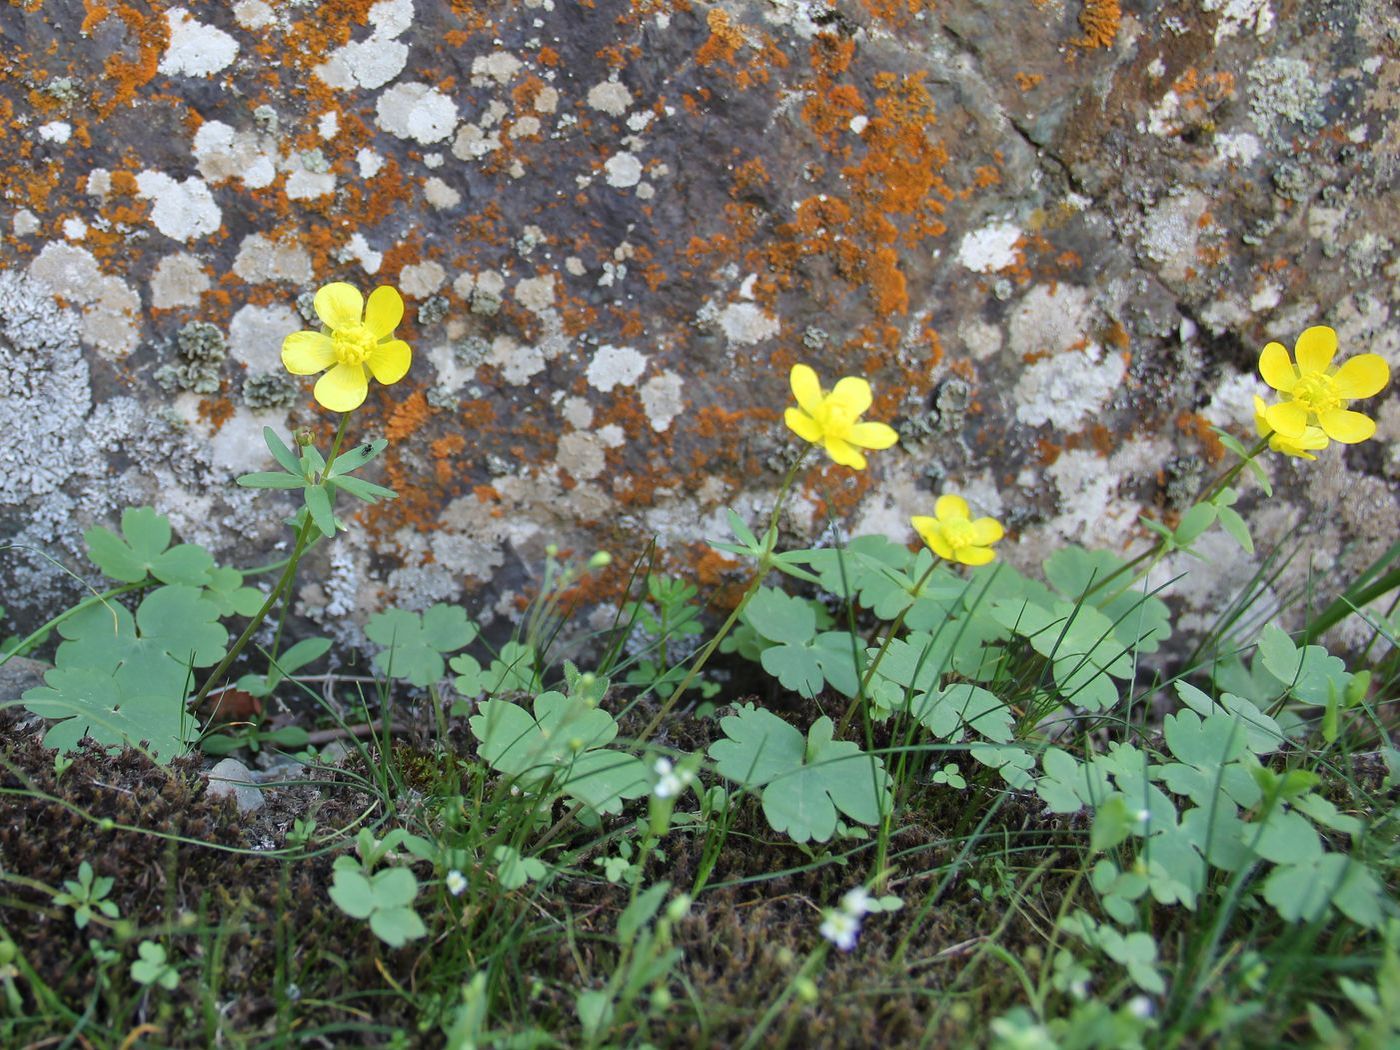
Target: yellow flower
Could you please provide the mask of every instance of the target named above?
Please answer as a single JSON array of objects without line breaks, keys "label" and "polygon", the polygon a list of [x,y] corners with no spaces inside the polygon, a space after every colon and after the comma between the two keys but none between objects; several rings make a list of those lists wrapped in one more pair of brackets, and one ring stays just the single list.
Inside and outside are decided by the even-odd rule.
[{"label": "yellow flower", "polygon": [[1274,431],[1267,421],[1265,401],[1256,394],[1254,398],[1255,424],[1257,435],[1269,438],[1269,446],[1273,451],[1299,458],[1316,461],[1317,456],[1311,455],[1312,451],[1324,449],[1329,445],[1329,439],[1319,427],[1307,426],[1301,436],[1296,438],[1288,438]]},{"label": "yellow flower", "polygon": [[909,520],[928,546],[940,557],[970,565],[983,565],[992,561],[996,554],[989,548],[1004,537],[1004,527],[992,517],[982,517],[971,521],[969,505],[961,496],[946,493],[935,502],[934,517],[914,516]]},{"label": "yellow flower", "polygon": [[1260,354],[1259,370],[1267,385],[1287,396],[1287,400],[1263,410],[1267,425],[1283,439],[1300,442],[1310,425],[1316,425],[1329,439],[1346,444],[1362,442],[1374,435],[1376,424],[1364,414],[1347,410],[1346,405],[1351,400],[1372,397],[1389,382],[1389,367],[1383,358],[1373,353],[1356,356],[1335,370],[1330,367],[1337,350],[1336,332],[1328,326],[1312,326],[1300,335],[1295,346],[1296,366],[1281,343],[1270,342]]},{"label": "yellow flower", "polygon": [[289,373],[306,376],[329,369],[315,384],[314,398],[330,411],[347,412],[359,407],[367,395],[369,373],[386,386],[400,380],[408,372],[412,354],[406,342],[391,338],[404,313],[404,303],[396,289],[384,285],[372,291],[367,304],[358,290],[347,283],[334,282],[324,286],[315,293],[314,308],[324,327],[321,332],[303,331],[288,335],[282,345],[281,358]]},{"label": "yellow flower", "polygon": [[898,439],[897,433],[884,423],[862,422],[858,419],[872,404],[872,395],[868,382],[861,378],[847,377],[840,380],[830,394],[824,393],[814,370],[807,365],[797,364],[791,369],[791,387],[799,407],[789,407],[785,414],[786,425],[802,439],[822,446],[836,463],[856,469],[865,469],[866,460],[860,449],[878,450],[892,446]]}]

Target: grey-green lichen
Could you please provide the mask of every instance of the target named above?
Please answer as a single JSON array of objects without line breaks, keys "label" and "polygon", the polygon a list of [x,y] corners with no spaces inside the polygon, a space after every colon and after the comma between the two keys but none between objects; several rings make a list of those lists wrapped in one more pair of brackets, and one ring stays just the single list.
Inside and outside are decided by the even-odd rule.
[{"label": "grey-green lichen", "polygon": [[188,323],[178,331],[176,339],[178,361],[158,368],[153,377],[164,389],[171,391],[182,389],[206,396],[220,391],[222,366],[227,357],[227,346],[222,332],[215,325],[197,321]]}]

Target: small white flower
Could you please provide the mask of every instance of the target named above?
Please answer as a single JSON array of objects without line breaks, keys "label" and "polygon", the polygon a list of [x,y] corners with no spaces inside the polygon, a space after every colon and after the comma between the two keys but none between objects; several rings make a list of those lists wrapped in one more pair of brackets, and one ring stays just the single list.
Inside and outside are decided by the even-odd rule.
[{"label": "small white flower", "polygon": [[873,899],[863,887],[856,887],[842,896],[840,904],[841,909],[847,914],[857,918],[864,916],[872,911]]},{"label": "small white flower", "polygon": [[860,917],[844,910],[828,909],[823,912],[823,921],[819,928],[820,935],[836,946],[841,950],[848,952],[854,949],[860,930]]},{"label": "small white flower", "polygon": [[458,870],[454,869],[449,871],[445,879],[446,887],[453,896],[460,896],[465,890],[468,884],[466,877]]},{"label": "small white flower", "polygon": [[694,776],[687,770],[676,770],[670,760],[664,757],[657,759],[653,767],[658,779],[653,791],[657,799],[666,799],[678,796],[692,780]]},{"label": "small white flower", "polygon": [[1144,808],[1137,812],[1136,817],[1137,821],[1141,824],[1147,824],[1151,818],[1151,814],[1149,810]]},{"label": "small white flower", "polygon": [[1145,995],[1137,995],[1128,1001],[1127,1008],[1135,1017],[1144,1020],[1151,1018],[1155,1012],[1155,1008],[1151,999]]}]

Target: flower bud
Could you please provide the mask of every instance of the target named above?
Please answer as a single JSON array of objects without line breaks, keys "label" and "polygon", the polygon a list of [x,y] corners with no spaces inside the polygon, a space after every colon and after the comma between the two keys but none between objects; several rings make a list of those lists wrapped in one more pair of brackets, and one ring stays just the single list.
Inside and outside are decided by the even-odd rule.
[{"label": "flower bud", "polygon": [[612,563],[612,556],[609,552],[600,550],[592,555],[587,564],[590,569],[600,569],[606,567]]}]

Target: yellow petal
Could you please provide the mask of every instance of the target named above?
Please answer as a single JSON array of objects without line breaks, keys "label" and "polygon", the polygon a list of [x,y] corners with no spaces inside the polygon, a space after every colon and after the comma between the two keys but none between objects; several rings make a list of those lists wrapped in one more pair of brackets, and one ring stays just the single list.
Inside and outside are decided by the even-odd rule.
[{"label": "yellow petal", "polygon": [[879,450],[891,447],[898,441],[898,433],[892,428],[885,424],[877,422],[862,422],[852,425],[848,438],[852,443],[867,449]]},{"label": "yellow petal", "polygon": [[1344,363],[1333,377],[1338,394],[1346,400],[1368,398],[1380,392],[1390,380],[1389,364],[1380,355],[1369,353],[1352,358]]},{"label": "yellow petal", "polygon": [[965,564],[974,566],[985,565],[994,560],[995,552],[986,547],[974,546],[964,546],[957,551],[957,560]]},{"label": "yellow petal", "polygon": [[367,380],[363,365],[337,364],[318,380],[314,389],[315,399],[326,409],[337,412],[349,412],[359,407],[365,400],[367,393]]},{"label": "yellow petal", "polygon": [[820,441],[823,433],[819,424],[798,408],[790,407],[786,409],[784,418],[786,425],[803,440],[815,443]]},{"label": "yellow petal", "polygon": [[989,546],[1004,538],[1005,532],[1002,524],[990,517],[982,517],[972,522],[972,530],[973,542],[979,546]]},{"label": "yellow petal", "polygon": [[399,381],[407,372],[411,362],[411,351],[407,343],[401,340],[391,340],[377,345],[370,353],[365,362],[374,376],[380,383],[388,385]]},{"label": "yellow petal", "polygon": [[[797,364],[792,367],[790,378],[791,389],[801,409],[810,416],[816,414],[822,404],[823,398],[819,380],[814,370],[805,364]],[[817,438],[806,438],[813,441]]]},{"label": "yellow petal", "polygon": [[859,470],[865,469],[867,462],[863,454],[847,441],[837,438],[827,438],[823,444],[831,459],[840,465]]},{"label": "yellow petal", "polygon": [[1308,410],[1304,405],[1291,401],[1269,406],[1265,411],[1265,419],[1270,429],[1287,438],[1296,439],[1302,435],[1308,420]]},{"label": "yellow petal", "polygon": [[314,308],[321,321],[333,331],[347,328],[361,323],[364,303],[361,293],[351,285],[341,282],[334,282],[324,286],[317,291],[314,298]]},{"label": "yellow petal", "polygon": [[1335,356],[1338,344],[1335,331],[1327,326],[1313,326],[1305,330],[1299,337],[1295,345],[1295,356],[1300,372],[1304,373],[1325,371]]},{"label": "yellow petal", "polygon": [[969,506],[963,497],[953,494],[946,494],[939,497],[935,504],[935,514],[938,519],[945,522],[953,520],[968,520],[970,516]]},{"label": "yellow petal", "polygon": [[320,332],[300,331],[287,336],[282,345],[281,356],[284,366],[290,373],[298,375],[312,375],[337,362],[331,338]]},{"label": "yellow petal", "polygon": [[1319,414],[1319,424],[1326,436],[1339,443],[1354,444],[1367,440],[1375,433],[1376,423],[1362,413],[1340,409],[1335,409]]},{"label": "yellow petal", "polygon": [[1272,428],[1268,425],[1265,415],[1267,406],[1261,397],[1253,395],[1254,409],[1254,424],[1256,432],[1260,437],[1268,436],[1272,432]]},{"label": "yellow petal", "polygon": [[1260,354],[1259,370],[1265,382],[1274,389],[1284,393],[1291,391],[1297,380],[1296,372],[1285,348],[1279,342],[1269,342]]},{"label": "yellow petal", "polygon": [[933,552],[945,560],[950,560],[953,555],[952,548],[943,537],[941,525],[935,518],[926,516],[914,516],[910,519],[916,531]]},{"label": "yellow petal", "polygon": [[402,319],[404,311],[404,304],[400,294],[391,286],[380,286],[372,291],[366,304],[364,322],[378,339],[382,339],[392,334]]},{"label": "yellow petal", "polygon": [[859,416],[869,408],[873,400],[870,385],[865,379],[857,377],[845,377],[838,382],[830,395],[831,399],[851,413],[852,417]]}]

